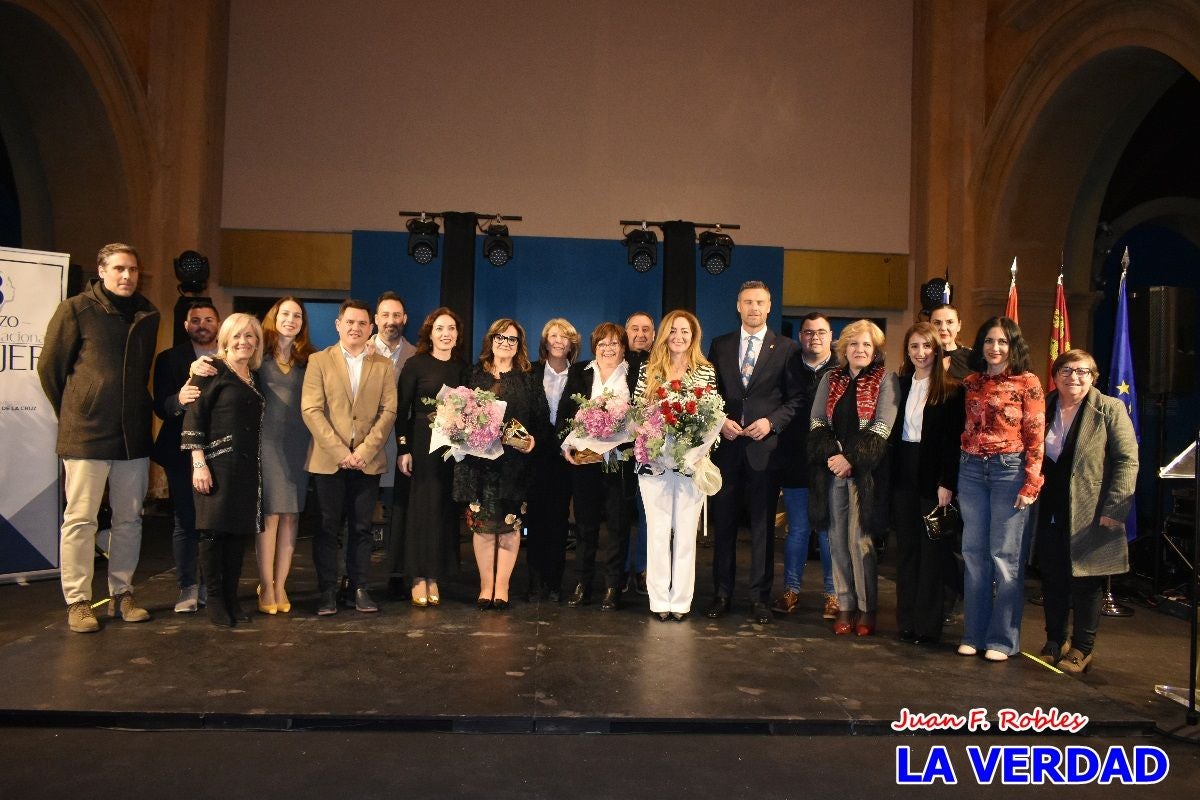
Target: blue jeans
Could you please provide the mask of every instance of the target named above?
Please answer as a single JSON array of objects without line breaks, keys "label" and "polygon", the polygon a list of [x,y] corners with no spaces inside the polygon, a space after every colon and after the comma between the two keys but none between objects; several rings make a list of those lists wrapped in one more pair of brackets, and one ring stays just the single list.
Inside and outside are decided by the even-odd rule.
[{"label": "blue jeans", "polygon": [[[808,515],[809,488],[783,488],[782,492],[786,511],[788,528],[784,548],[784,589],[796,592],[800,590],[808,554],[811,531]],[[817,531],[818,547],[823,573],[823,590],[826,595],[834,595],[834,588],[828,531]]]},{"label": "blue jeans", "polygon": [[190,471],[181,471],[170,469],[165,471],[174,509],[174,528],[172,536],[172,547],[175,564],[178,584],[181,589],[198,585],[197,568],[199,537],[195,527],[194,497]]},{"label": "blue jeans", "polygon": [[1030,539],[1026,534],[1027,510],[1014,508],[1018,493],[1024,482],[1024,454],[1018,453],[982,457],[961,454],[958,489],[964,526],[962,548],[965,567],[964,608],[965,614],[963,643],[979,649],[993,649],[1012,656],[1019,652],[1020,626],[1024,603],[1024,568]]}]

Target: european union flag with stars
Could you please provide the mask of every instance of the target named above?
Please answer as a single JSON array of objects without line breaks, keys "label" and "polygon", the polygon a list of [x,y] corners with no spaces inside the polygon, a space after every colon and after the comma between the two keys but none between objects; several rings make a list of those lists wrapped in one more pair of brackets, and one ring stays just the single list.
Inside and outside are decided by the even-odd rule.
[{"label": "european union flag with stars", "polygon": [[[1140,430],[1137,395],[1135,383],[1131,343],[1129,333],[1129,324],[1126,279],[1126,270],[1123,268],[1120,281],[1112,358],[1109,374],[1108,394],[1122,401],[1130,415],[1137,440],[1140,444]],[[1135,503],[1127,521],[1127,538],[1131,540],[1137,537],[1136,508]]]}]

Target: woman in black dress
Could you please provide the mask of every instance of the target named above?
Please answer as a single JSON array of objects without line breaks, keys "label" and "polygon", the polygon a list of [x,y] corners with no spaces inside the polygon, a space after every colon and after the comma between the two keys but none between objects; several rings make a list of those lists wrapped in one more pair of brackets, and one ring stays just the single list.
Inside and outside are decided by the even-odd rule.
[{"label": "woman in black dress", "polygon": [[466,386],[490,391],[507,403],[504,419],[506,427],[512,419],[521,422],[530,435],[520,442],[505,446],[502,456],[494,460],[468,456],[455,465],[453,498],[458,502],[468,504],[468,523],[473,535],[473,546],[480,575],[479,608],[504,610],[509,606],[509,584],[519,549],[522,508],[530,478],[530,454],[539,438],[552,444],[548,406],[543,388],[532,379],[524,329],[515,320],[504,318],[492,323],[482,341],[480,361],[470,368]]},{"label": "woman in black dress", "polygon": [[439,578],[452,574],[458,566],[458,510],[451,497],[453,462],[444,460],[442,451],[430,453],[431,430],[429,420],[433,407],[428,401],[434,400],[443,385],[453,387],[463,385],[468,367],[462,359],[461,320],[450,308],[441,307],[430,313],[421,326],[415,354],[406,362],[399,376],[397,430],[399,471],[411,479],[407,507],[404,561],[408,573],[413,576],[411,603],[419,607],[440,605]]},{"label": "woman in black dress", "polygon": [[228,627],[251,620],[238,603],[237,592],[247,541],[262,529],[261,480],[261,427],[265,404],[253,372],[261,365],[263,352],[263,331],[256,317],[237,312],[224,321],[218,333],[218,356],[213,362],[216,375],[188,379],[200,389],[200,396],[186,409],[180,448],[191,451],[196,517],[201,562],[207,587],[209,618],[214,625]]}]

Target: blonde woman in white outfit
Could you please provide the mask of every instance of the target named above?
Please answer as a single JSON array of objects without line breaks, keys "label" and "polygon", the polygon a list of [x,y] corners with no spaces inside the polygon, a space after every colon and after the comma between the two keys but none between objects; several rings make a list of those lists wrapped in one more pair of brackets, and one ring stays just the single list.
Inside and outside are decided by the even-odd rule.
[{"label": "blonde woman in white outfit", "polygon": [[[690,477],[678,471],[667,471],[644,464],[638,467],[639,483],[647,525],[647,586],[651,612],[662,621],[682,621],[690,611],[695,584],[696,534],[705,496]],[[677,380],[683,391],[716,383],[715,371],[700,349],[701,329],[696,316],[684,310],[675,310],[665,315],[647,361],[641,365],[634,399],[659,401],[659,388],[669,387]]]}]

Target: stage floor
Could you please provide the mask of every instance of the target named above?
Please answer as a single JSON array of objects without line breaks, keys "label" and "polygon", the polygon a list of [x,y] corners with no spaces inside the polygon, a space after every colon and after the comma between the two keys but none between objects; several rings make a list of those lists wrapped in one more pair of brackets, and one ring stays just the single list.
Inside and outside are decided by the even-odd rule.
[{"label": "stage floor", "polygon": [[[762,627],[752,622],[746,601],[717,622],[695,613],[684,622],[662,623],[648,613],[646,597],[626,594],[626,606],[615,612],[520,601],[505,613],[475,609],[474,570],[468,556],[459,580],[443,584],[443,606],[421,610],[401,602],[381,602],[382,612],[368,615],[345,609],[334,617],[318,618],[308,542],[302,539],[292,589],[293,613],[269,617],[255,613],[253,622],[231,631],[211,627],[204,616],[172,613],[176,591],[162,519],[149,518],[137,596],[155,615],[148,624],[105,623],[100,635],[70,634],[56,582],[0,588],[0,724],[152,728],[295,729],[328,727],[513,733],[638,732],[820,734],[888,734],[902,710],[961,714],[983,707],[994,722],[999,709],[1055,708],[1088,716],[1087,735],[1140,736],[1183,719],[1183,708],[1153,695],[1154,683],[1186,684],[1186,623],[1141,607],[1133,618],[1103,620],[1094,671],[1081,679],[1055,672],[1023,655],[998,665],[954,654],[962,619],[949,629],[941,646],[914,646],[895,639],[894,588],[886,562],[880,582],[881,632],[874,637],[835,637],[820,616],[820,594],[805,590],[799,612]],[[1041,608],[1028,605],[1022,642],[1030,653],[1041,647]],[[696,609],[705,607],[711,550],[701,546]],[[252,607],[255,583],[251,553],[240,593]],[[806,586],[819,586],[819,563],[809,563]],[[385,597],[381,576],[375,599]]]}]

